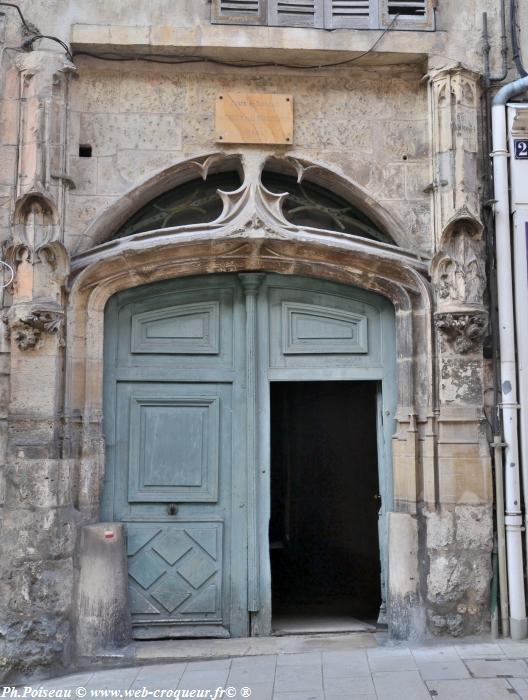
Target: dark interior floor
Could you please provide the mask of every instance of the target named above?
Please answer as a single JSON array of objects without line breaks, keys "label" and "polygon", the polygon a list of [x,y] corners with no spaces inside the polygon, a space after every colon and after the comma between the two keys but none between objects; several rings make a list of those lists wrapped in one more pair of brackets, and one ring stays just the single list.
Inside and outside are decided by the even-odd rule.
[{"label": "dark interior floor", "polygon": [[379,506],[376,424],[376,398],[377,386],[375,382],[278,382],[271,385],[271,509],[270,532],[273,620],[274,627],[286,618],[297,617],[305,624],[309,618],[324,620],[350,618],[375,621],[380,607],[380,573],[377,514]]}]

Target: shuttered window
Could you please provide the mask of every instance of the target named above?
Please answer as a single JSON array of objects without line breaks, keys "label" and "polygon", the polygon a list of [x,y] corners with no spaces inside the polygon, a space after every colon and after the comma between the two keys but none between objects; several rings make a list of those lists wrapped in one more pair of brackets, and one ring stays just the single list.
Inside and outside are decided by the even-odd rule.
[{"label": "shuttered window", "polygon": [[334,29],[345,28],[383,28],[394,22],[394,28],[408,29],[417,28],[433,29],[434,14],[432,4],[434,0],[213,0],[212,21],[217,23],[250,24],[290,27],[304,27]]},{"label": "shuttered window", "polygon": [[388,0],[387,4],[388,14],[392,16],[398,15],[408,17],[424,17],[426,14],[427,5],[426,0]]},{"label": "shuttered window", "polygon": [[267,24],[266,0],[213,0],[212,9],[212,23],[254,24]]},{"label": "shuttered window", "polygon": [[373,4],[371,0],[325,0],[325,13],[327,20],[327,26],[330,28],[363,27],[369,27],[377,17],[372,16],[374,8],[370,8]]},{"label": "shuttered window", "polygon": [[268,11],[269,24],[275,26],[284,26],[313,27],[320,28],[324,27],[324,19],[323,4],[318,0],[268,0],[269,12]]}]

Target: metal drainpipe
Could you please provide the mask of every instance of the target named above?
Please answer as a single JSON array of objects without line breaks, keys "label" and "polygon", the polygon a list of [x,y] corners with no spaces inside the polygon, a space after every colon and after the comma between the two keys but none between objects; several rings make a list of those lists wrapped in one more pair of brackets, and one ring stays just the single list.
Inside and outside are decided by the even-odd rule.
[{"label": "metal drainpipe", "polygon": [[505,446],[505,482],[507,563],[510,612],[510,630],[512,639],[524,639],[527,635],[526,603],[525,598],[522,535],[521,489],[520,480],[518,432],[518,415],[513,294],[513,281],[511,257],[507,133],[506,126],[506,104],[512,98],[528,89],[528,77],[524,77],[502,87],[494,97],[492,105],[492,127],[494,190],[495,205],[496,255],[499,325],[503,431]]}]

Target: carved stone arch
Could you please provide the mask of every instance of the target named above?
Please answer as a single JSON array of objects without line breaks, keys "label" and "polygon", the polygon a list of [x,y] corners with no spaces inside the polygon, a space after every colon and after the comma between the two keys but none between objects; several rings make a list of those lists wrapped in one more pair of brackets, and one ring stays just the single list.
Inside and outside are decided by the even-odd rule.
[{"label": "carved stone arch", "polygon": [[173,165],[147,178],[132,188],[123,195],[97,218],[92,223],[86,230],[73,254],[79,254],[110,239],[115,232],[135,213],[148,203],[158,196],[177,186],[194,178],[200,177],[205,180],[208,174],[224,172],[230,170],[238,171],[243,179],[242,157],[238,154],[234,153],[211,152],[213,153],[200,154],[177,162]]},{"label": "carved stone arch", "polygon": [[[270,226],[274,229],[290,230],[293,225],[285,219],[281,209],[283,197],[267,191],[260,181],[260,175],[267,165],[284,172],[296,173],[298,182],[305,178],[338,195],[358,208],[395,241],[402,249],[413,250],[413,244],[398,218],[388,211],[365,191],[341,172],[323,163],[312,162],[300,157],[270,157],[266,154],[254,153],[222,153],[218,152],[193,157],[177,163],[143,182],[126,193],[90,225],[74,251],[74,255],[81,255],[92,248],[109,242],[114,233],[136,212],[158,196],[196,177],[206,178],[210,174],[237,170],[243,181],[239,189],[228,192],[218,191],[224,202],[223,212],[217,220],[204,224],[201,228],[215,229],[232,224],[243,225],[247,230]],[[176,233],[189,228],[179,226],[165,231]]]},{"label": "carved stone arch", "polygon": [[368,191],[352,180],[339,168],[332,164],[321,161],[310,160],[300,155],[291,155],[285,156],[272,155],[266,158],[262,169],[270,168],[275,171],[283,173],[295,173],[298,183],[305,179],[333,192],[348,201],[366,214],[379,226],[382,231],[388,232],[397,245],[404,249],[413,249],[414,245],[403,223],[394,212],[390,212],[370,195]]}]

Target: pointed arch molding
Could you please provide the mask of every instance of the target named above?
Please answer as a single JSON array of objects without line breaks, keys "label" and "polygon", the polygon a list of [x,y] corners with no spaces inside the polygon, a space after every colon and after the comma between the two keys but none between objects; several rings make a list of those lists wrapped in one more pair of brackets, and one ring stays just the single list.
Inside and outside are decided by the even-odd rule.
[{"label": "pointed arch molding", "polygon": [[[181,161],[149,178],[125,194],[95,220],[86,230],[73,254],[81,265],[94,249],[128,245],[130,241],[155,236],[169,236],[196,230],[225,233],[241,225],[251,227],[257,222],[263,227],[269,226],[276,231],[305,230],[290,223],[284,218],[281,208],[283,197],[269,192],[260,182],[261,171],[266,167],[278,172],[291,172],[299,182],[305,178],[339,195],[363,211],[383,230],[390,234],[398,248],[412,256],[414,245],[398,218],[383,207],[362,188],[334,168],[322,163],[310,162],[300,157],[290,156],[282,157],[251,153],[231,153],[216,152],[197,156]],[[114,233],[134,214],[158,196],[190,180],[226,171],[238,171],[243,183],[239,189],[233,192],[220,192],[225,207],[217,220],[204,224],[169,228],[128,237],[122,240],[111,240]],[[329,233],[338,236],[335,231]]]}]

